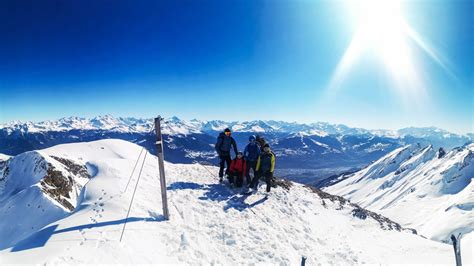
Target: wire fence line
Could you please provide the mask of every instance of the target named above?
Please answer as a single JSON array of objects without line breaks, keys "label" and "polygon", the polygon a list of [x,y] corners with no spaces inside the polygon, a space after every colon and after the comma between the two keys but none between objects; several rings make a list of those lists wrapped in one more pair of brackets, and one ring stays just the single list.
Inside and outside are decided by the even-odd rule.
[{"label": "wire fence line", "polygon": [[123,228],[122,229],[121,235],[120,237],[120,241],[121,243],[124,233],[127,223],[131,209],[138,186],[142,172],[146,159],[146,157],[148,153],[146,152],[143,159],[137,181],[135,185],[135,186],[130,203],[127,213]]}]

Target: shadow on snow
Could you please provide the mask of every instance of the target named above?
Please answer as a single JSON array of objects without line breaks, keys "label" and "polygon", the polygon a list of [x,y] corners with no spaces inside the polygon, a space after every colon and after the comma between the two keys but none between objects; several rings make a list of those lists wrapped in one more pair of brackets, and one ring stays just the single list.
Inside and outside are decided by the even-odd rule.
[{"label": "shadow on snow", "polygon": [[58,234],[73,231],[87,229],[98,228],[113,225],[119,225],[119,224],[142,221],[153,222],[157,222],[164,221],[164,217],[161,215],[157,217],[149,217],[145,218],[139,217],[130,217],[127,219],[122,219],[110,221],[95,223],[85,224],[66,228],[57,230],[58,225],[57,224],[49,226],[20,241],[14,245],[10,252],[17,252],[35,248],[42,247],[46,244],[53,234]]},{"label": "shadow on snow", "polygon": [[245,202],[245,201],[250,195],[239,194],[238,190],[240,189],[233,190],[229,188],[224,184],[199,184],[191,182],[175,182],[169,185],[167,190],[184,190],[188,189],[195,190],[203,190],[206,192],[198,199],[203,200],[219,201],[218,202],[224,201],[226,204],[223,209],[227,212],[230,209],[234,209],[240,211],[251,208],[264,202],[268,199],[265,197],[250,204]]},{"label": "shadow on snow", "polygon": [[[265,202],[268,199],[265,197],[250,204],[245,202],[245,201],[250,195],[239,194],[238,192],[228,188],[225,184],[205,184],[205,185],[189,182],[176,182],[167,187],[168,190],[184,190],[188,189],[195,190],[203,190],[206,192],[198,199],[203,200],[208,200],[220,202],[224,201],[226,204],[223,209],[226,213],[229,209],[234,209],[238,211],[243,211]],[[46,244],[53,234],[58,234],[72,231],[104,227],[112,225],[117,225],[125,223],[143,221],[157,222],[164,221],[164,217],[160,215],[149,214],[153,217],[142,218],[144,217],[131,217],[127,219],[122,219],[104,222],[85,224],[57,230],[58,225],[57,224],[49,226],[18,242],[12,247],[11,252],[18,252],[35,248],[42,247]],[[86,206],[79,206],[77,211]]]}]

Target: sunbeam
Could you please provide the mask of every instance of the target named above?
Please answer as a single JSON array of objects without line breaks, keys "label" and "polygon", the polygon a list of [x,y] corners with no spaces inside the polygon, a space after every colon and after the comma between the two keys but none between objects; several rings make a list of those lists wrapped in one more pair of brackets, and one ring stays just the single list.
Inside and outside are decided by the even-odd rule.
[{"label": "sunbeam", "polygon": [[330,80],[329,91],[336,92],[342,86],[344,81],[354,65],[365,53],[372,53],[382,62],[391,81],[397,91],[404,100],[422,100],[427,96],[425,80],[423,77],[423,70],[421,66],[417,61],[415,55],[415,49],[409,45],[415,44],[423,51],[448,74],[453,78],[454,75],[443,61],[434,48],[424,41],[422,37],[414,30],[404,18],[400,1],[392,0],[363,0],[359,1],[348,1],[346,6],[348,7],[349,13],[357,23],[357,27],[350,44],[339,62]]}]

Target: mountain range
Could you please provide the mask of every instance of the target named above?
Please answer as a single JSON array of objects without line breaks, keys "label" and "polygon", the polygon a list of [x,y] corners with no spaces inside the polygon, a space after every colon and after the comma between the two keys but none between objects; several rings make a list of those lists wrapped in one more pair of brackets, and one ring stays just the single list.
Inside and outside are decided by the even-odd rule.
[{"label": "mountain range", "polygon": [[413,144],[398,148],[371,164],[357,172],[339,176],[326,183],[324,190],[330,193],[342,196],[363,207],[386,216],[399,222],[404,226],[416,228],[419,233],[431,239],[449,243],[451,234],[471,234],[474,229],[474,144],[470,144],[447,151],[443,149],[434,149],[432,145],[424,146]]},{"label": "mountain range", "polygon": [[[441,147],[448,149],[460,146],[472,141],[472,135],[458,135],[436,128],[406,128],[395,131],[389,130],[369,130],[322,122],[307,124],[279,121],[264,121],[260,120],[239,122],[230,122],[218,120],[203,121],[194,119],[189,121],[171,117],[164,120],[162,124],[165,143],[165,152],[166,160],[177,163],[191,163],[197,161],[216,165],[217,160],[214,146],[218,133],[227,128],[231,129],[240,149],[243,150],[249,136],[259,134],[269,142],[278,159],[277,164],[278,174],[302,183],[314,183],[320,179],[343,172],[357,170],[369,164],[397,148],[410,144],[433,145],[434,148]],[[130,141],[145,147],[151,152],[155,152],[155,136],[153,130],[153,119],[125,118],[117,118],[107,115],[93,118],[68,117],[53,121],[35,122],[26,122],[14,121],[0,126],[0,153],[15,155],[28,151],[47,148],[59,144],[89,141],[112,138]]]}]

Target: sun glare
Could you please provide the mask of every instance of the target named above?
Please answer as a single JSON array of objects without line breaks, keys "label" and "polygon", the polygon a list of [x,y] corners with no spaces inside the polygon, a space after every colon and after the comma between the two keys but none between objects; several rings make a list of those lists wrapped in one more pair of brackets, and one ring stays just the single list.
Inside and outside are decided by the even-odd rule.
[{"label": "sun glare", "polygon": [[373,55],[381,61],[396,88],[404,98],[424,97],[425,85],[423,84],[421,68],[417,62],[412,48],[409,44],[416,44],[436,62],[449,72],[436,53],[404,19],[402,7],[400,1],[390,0],[359,0],[357,1],[347,1],[347,8],[351,23],[355,23],[356,27],[352,40],[339,63],[333,75],[330,86],[331,91],[337,90],[341,85],[353,66],[361,56],[369,54]]}]

